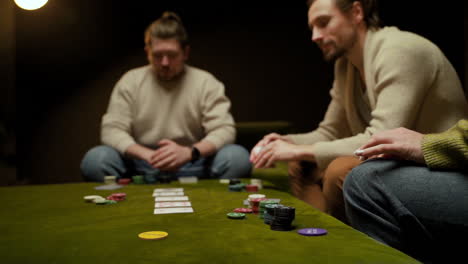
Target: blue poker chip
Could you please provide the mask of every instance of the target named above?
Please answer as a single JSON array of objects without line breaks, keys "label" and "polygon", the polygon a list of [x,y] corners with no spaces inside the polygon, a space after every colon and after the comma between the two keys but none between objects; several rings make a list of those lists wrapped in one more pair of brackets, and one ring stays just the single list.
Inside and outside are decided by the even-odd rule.
[{"label": "blue poker chip", "polygon": [[298,234],[306,236],[319,236],[327,234],[327,230],[320,228],[305,228],[297,231]]}]

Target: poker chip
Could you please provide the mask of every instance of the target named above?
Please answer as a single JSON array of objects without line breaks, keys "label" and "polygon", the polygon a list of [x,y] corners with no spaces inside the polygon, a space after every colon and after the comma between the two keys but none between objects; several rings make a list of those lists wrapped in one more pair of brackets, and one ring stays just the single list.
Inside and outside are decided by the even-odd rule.
[{"label": "poker chip", "polygon": [[304,229],[299,229],[297,232],[298,234],[306,236],[319,236],[327,234],[327,230],[320,228],[302,228]]},{"label": "poker chip", "polygon": [[99,199],[105,199],[101,196],[97,195],[86,195],[88,196],[84,196],[84,200],[87,202],[94,202],[94,200]]},{"label": "poker chip", "polygon": [[292,225],[291,224],[295,217],[295,209],[296,208],[287,206],[281,205],[278,206],[274,208],[273,209],[273,217],[271,220],[270,229],[276,231],[289,231],[293,229]]},{"label": "poker chip", "polygon": [[262,189],[263,189],[263,187],[262,180],[258,179],[251,179],[250,182],[251,185],[257,185],[259,190]]},{"label": "poker chip", "polygon": [[100,198],[95,198],[93,201],[93,203],[98,204],[99,203],[103,203],[107,200],[103,197],[98,197]]},{"label": "poker chip", "polygon": [[238,213],[252,213],[253,211],[252,209],[248,208],[236,208],[232,211]]},{"label": "poker chip", "polygon": [[221,179],[218,181],[222,184],[229,184],[230,183],[230,179]]},{"label": "poker chip", "polygon": [[126,193],[114,193],[112,194],[105,199],[110,200],[117,201],[121,201],[125,200],[126,196]]},{"label": "poker chip", "polygon": [[260,202],[266,199],[267,198],[256,198],[252,199],[249,199],[250,207],[252,208],[253,212],[253,213],[257,213],[259,212],[259,208]]},{"label": "poker chip", "polygon": [[142,175],[136,175],[132,177],[132,180],[134,184],[142,184],[146,183],[144,181],[144,176]]},{"label": "poker chip", "polygon": [[245,215],[246,214],[242,213],[231,212],[227,214],[227,217],[231,219],[241,219],[245,218]]},{"label": "poker chip", "polygon": [[168,235],[168,233],[163,231],[148,231],[138,234],[138,236],[139,238],[145,240],[160,240],[166,238]]},{"label": "poker chip", "polygon": [[129,178],[122,178],[118,180],[118,184],[123,185],[128,185],[131,181],[131,179]]},{"label": "poker chip", "polygon": [[118,177],[114,176],[108,175],[110,176],[104,176],[104,183],[107,184],[112,184],[116,182],[116,178]]},{"label": "poker chip", "polygon": [[241,182],[241,180],[239,179],[230,179],[229,184],[230,185],[234,185],[242,183]]},{"label": "poker chip", "polygon": [[263,147],[264,146],[256,146],[258,147],[254,147],[253,151],[255,155],[257,155],[262,151]]},{"label": "poker chip", "polygon": [[231,191],[238,192],[242,191],[245,187],[245,184],[241,183],[237,183],[239,184],[230,184],[228,187],[230,192]]},{"label": "poker chip", "polygon": [[126,193],[114,193],[110,196],[113,196],[119,198],[125,198],[126,197]]},{"label": "poker chip", "polygon": [[259,189],[257,185],[256,185],[248,184],[250,185],[246,185],[245,188],[247,192],[258,192]]},{"label": "poker chip", "polygon": [[266,205],[279,204],[279,203],[278,199],[265,199],[261,201],[260,200],[259,207],[259,218],[264,219],[265,214],[267,210],[266,209]]},{"label": "poker chip", "polygon": [[105,205],[110,204],[114,204],[118,203],[116,201],[104,199],[105,200],[101,200],[94,202],[98,205]]},{"label": "poker chip", "polygon": [[275,204],[267,204],[265,205],[265,209],[266,209],[264,213],[264,223],[268,225],[271,225],[272,219],[273,221],[274,213],[274,208],[279,207],[277,206],[282,206],[281,204],[277,203]]},{"label": "poker chip", "polygon": [[263,194],[251,194],[249,195],[248,196],[249,201],[251,199],[265,198],[267,196]]}]

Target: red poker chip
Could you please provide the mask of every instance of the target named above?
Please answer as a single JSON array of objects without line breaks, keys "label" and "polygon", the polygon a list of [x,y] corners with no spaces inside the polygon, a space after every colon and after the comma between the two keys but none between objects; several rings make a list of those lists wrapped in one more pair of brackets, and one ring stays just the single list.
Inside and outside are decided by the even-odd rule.
[{"label": "red poker chip", "polygon": [[112,196],[108,196],[106,199],[108,200],[121,201],[126,200],[124,198],[120,198]]},{"label": "red poker chip", "polygon": [[112,194],[111,195],[111,196],[119,198],[125,198],[126,197],[126,193],[114,193]]},{"label": "red poker chip", "polygon": [[118,184],[126,185],[130,183],[131,181],[131,179],[129,178],[123,178],[118,180]]},{"label": "red poker chip", "polygon": [[114,193],[112,194],[106,198],[108,200],[121,201],[125,200],[126,196],[126,193]]},{"label": "red poker chip", "polygon": [[266,200],[266,198],[253,198],[255,199],[250,199],[250,201],[255,203],[259,203],[264,200]]},{"label": "red poker chip", "polygon": [[246,185],[245,187],[247,192],[258,192],[258,186],[256,185]]},{"label": "red poker chip", "polygon": [[248,208],[236,208],[232,211],[239,213],[252,213],[253,211],[252,209]]}]

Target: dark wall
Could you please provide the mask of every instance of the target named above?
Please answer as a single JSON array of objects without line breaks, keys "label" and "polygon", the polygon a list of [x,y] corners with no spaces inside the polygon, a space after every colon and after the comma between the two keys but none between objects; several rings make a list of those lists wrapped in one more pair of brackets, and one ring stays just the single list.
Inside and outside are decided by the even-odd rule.
[{"label": "dark wall", "polygon": [[[310,33],[307,27],[307,10],[304,1],[172,1],[148,3],[140,1],[82,0],[51,1],[40,10],[30,12],[15,8],[16,40],[16,78],[18,138],[18,177],[34,183],[72,182],[81,180],[79,166],[81,158],[88,149],[99,143],[99,125],[101,117],[106,109],[110,93],[115,83],[126,70],[146,64],[143,48],[143,32],[146,26],[166,10],[173,10],[181,15],[191,38],[192,52],[189,63],[210,71],[226,84],[226,92],[233,104],[232,112],[237,122],[249,121],[284,120],[292,122],[298,131],[308,131],[314,128],[322,118],[329,101],[328,93],[332,80],[332,66],[323,62],[320,51],[310,40]],[[465,73],[463,53],[464,48],[463,19],[462,3],[455,2],[445,6],[424,7],[424,12],[417,6],[408,6],[407,1],[384,1],[381,6],[382,15],[386,23],[419,33],[435,42],[445,52],[462,77]],[[439,13],[448,13],[453,15],[440,19]],[[447,27],[454,33],[447,34]]]},{"label": "dark wall", "polygon": [[0,184],[8,184],[16,182],[16,166],[15,161],[16,153],[15,120],[16,112],[15,101],[15,87],[14,83],[15,79],[15,42],[14,33],[15,29],[14,20],[14,5],[13,1],[0,1],[0,78],[1,82],[0,87]]},{"label": "dark wall", "polygon": [[468,99],[468,5],[465,1],[464,3],[464,53],[465,61],[464,65],[465,71],[465,76],[464,85],[465,91],[465,95]]}]

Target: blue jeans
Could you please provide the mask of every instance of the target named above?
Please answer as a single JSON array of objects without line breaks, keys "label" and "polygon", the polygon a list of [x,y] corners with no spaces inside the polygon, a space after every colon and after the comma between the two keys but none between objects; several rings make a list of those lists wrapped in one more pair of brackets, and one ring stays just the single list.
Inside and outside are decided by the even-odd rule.
[{"label": "blue jeans", "polygon": [[402,251],[421,261],[429,263],[456,263],[448,260],[465,259],[466,241],[468,234],[468,175],[462,172],[429,170],[426,166],[407,161],[383,160],[370,160],[351,170],[344,183],[344,194],[346,213],[349,221],[352,226],[377,240]]},{"label": "blue jeans", "polygon": [[172,173],[163,171],[153,168],[150,164],[143,160],[127,158],[122,155],[115,149],[111,147],[103,145],[92,148],[85,155],[81,164],[81,172],[86,181],[90,181],[103,182],[106,175],[114,175],[118,178],[130,177],[134,175],[143,175],[148,183],[153,183],[157,181],[159,177],[168,176],[174,179],[181,177],[192,176],[196,176],[199,178],[232,178],[249,177],[252,169],[252,166],[249,160],[249,154],[247,150],[240,145],[230,144],[221,148],[212,156],[200,159],[193,163],[189,162],[180,167],[178,171]]}]

